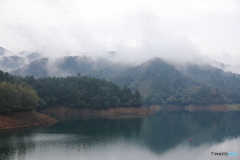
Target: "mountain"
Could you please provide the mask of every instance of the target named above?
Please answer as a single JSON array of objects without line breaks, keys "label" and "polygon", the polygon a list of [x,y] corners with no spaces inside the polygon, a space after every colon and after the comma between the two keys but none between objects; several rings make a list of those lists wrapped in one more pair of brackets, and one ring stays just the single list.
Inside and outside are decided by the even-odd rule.
[{"label": "mountain", "polygon": [[[72,76],[76,76],[77,74],[89,76],[101,79],[106,79],[114,74],[119,73],[119,72],[124,70],[130,66],[119,63],[115,64],[104,58],[98,58],[94,59],[90,57],[86,56],[65,56],[67,57],[63,57],[53,60],[46,58],[42,58],[32,62],[16,70],[11,72],[12,74],[19,75],[23,76],[32,75],[37,78],[52,76],[61,77]],[[30,54],[32,55],[27,55],[33,57],[36,55]]]},{"label": "mountain", "polygon": [[0,47],[0,67],[2,70],[9,71],[12,69],[16,69],[23,63],[23,59],[21,57],[17,56],[15,56],[10,52],[4,48],[2,47]]},{"label": "mountain", "polygon": [[9,71],[14,70],[25,64],[25,59],[23,57],[15,56],[7,56],[2,57],[0,61],[1,65],[0,66],[2,70]]},{"label": "mountain", "polygon": [[85,57],[80,58],[76,56],[67,56],[69,57],[65,57],[59,58],[55,60],[51,60],[48,58],[42,58],[34,61],[16,70],[11,72],[12,74],[24,76],[32,75],[37,78],[47,77],[50,76],[54,76],[58,77],[67,76],[77,75],[77,73],[83,73],[92,69],[93,65],[90,60]]},{"label": "mountain", "polygon": [[184,68],[186,70],[177,69],[172,65],[169,64],[158,58],[156,58],[142,64],[138,66],[130,68],[107,79],[121,86],[122,88],[125,84],[133,90],[133,91],[138,89],[143,96],[144,102],[146,104],[202,104],[215,104],[232,103],[236,103],[240,102],[240,86],[238,85],[240,81],[240,77],[238,74],[234,74],[230,72],[225,72],[220,69],[209,66],[204,66],[190,65]]},{"label": "mountain", "polygon": [[19,75],[24,76],[33,75],[38,78],[43,77],[47,77],[49,76],[47,70],[49,59],[47,58],[42,58],[40,59],[22,67],[22,68],[16,70],[11,72],[11,73],[15,75]]},{"label": "mountain", "polygon": [[235,73],[228,72],[224,72],[224,71],[220,69],[215,67],[211,67],[210,65],[204,65],[200,66],[194,65],[188,65],[186,68],[181,71],[183,74],[191,78],[195,81],[197,81],[201,83],[203,85],[207,85],[214,88],[217,88],[223,91],[227,97],[228,97],[234,102],[240,103],[240,85],[239,87],[240,81],[240,75]]},{"label": "mountain", "polygon": [[41,58],[41,54],[37,52],[31,52],[25,51],[21,52],[18,54],[14,54],[2,47],[0,47],[0,69],[6,71],[11,72],[20,68],[27,64],[31,63],[32,62]]},{"label": "mountain", "polygon": [[0,56],[3,56],[5,52],[5,49],[1,47],[0,48]]},{"label": "mountain", "polygon": [[95,58],[87,56],[67,56],[54,59],[42,58],[41,54],[37,52],[22,52],[17,56],[8,51],[0,46],[0,65],[1,69],[10,70],[12,74],[24,76],[32,75],[37,78],[53,76],[58,77],[77,76],[87,76],[114,82],[123,88],[127,85],[133,91],[139,91],[145,104],[149,105],[154,104],[178,104],[182,105],[191,104],[212,104],[235,103],[240,103],[240,75],[234,73],[223,71],[227,66],[219,62],[204,59],[200,57],[189,64],[171,64],[166,62],[159,58],[152,59],[137,66],[133,66],[129,64],[118,62],[114,58],[115,52],[111,52],[110,57],[106,58],[99,57]]},{"label": "mountain", "polygon": [[134,67],[121,63],[115,63],[103,58],[98,58],[94,59],[87,56],[68,56],[59,58],[53,61],[47,58],[42,58],[32,62],[19,69],[11,73],[24,76],[31,75],[37,78],[52,76],[60,77],[73,76],[77,75],[94,77],[100,79],[105,79],[113,82],[117,84],[122,88],[126,85],[133,91],[139,90],[142,95],[143,102],[147,105],[156,104],[178,104],[182,105],[191,104],[212,104],[235,103],[240,103],[240,87],[237,86],[240,82],[240,75],[229,72],[225,72],[218,68],[212,67],[209,65],[187,65],[180,67],[175,66],[168,63],[159,58],[153,59]]},{"label": "mountain", "polygon": [[91,70],[83,74],[84,75],[97,78],[100,79],[108,79],[116,74],[126,70],[127,68],[131,67],[130,65],[119,63],[115,63],[117,64],[113,64],[109,66],[103,68]]},{"label": "mountain", "polygon": [[13,54],[6,49],[2,47],[0,47],[0,56],[8,55],[12,55]]},{"label": "mountain", "polygon": [[[240,75],[235,73],[230,72],[226,72],[221,69],[207,65],[195,65],[191,64],[182,69],[180,69],[181,73],[182,73],[185,75],[203,83],[207,83],[212,86],[217,87],[224,87],[228,85],[229,84],[234,83],[233,78],[239,79],[240,77]],[[237,82],[233,85],[238,85],[236,84],[240,82]]]},{"label": "mountain", "polygon": [[24,52],[20,52],[19,55],[21,55],[21,56],[26,58],[27,63],[30,63],[39,59],[43,57],[42,56],[40,53],[36,52],[22,51]]},{"label": "mountain", "polygon": [[98,58],[94,59],[90,57],[86,56],[69,56],[61,58],[55,62],[56,64],[56,68],[60,69],[63,73],[63,76],[72,75],[77,75],[78,73],[83,74],[91,70],[92,70],[105,67],[110,65],[111,63],[111,62],[103,58]]},{"label": "mountain", "polygon": [[138,90],[143,96],[145,103],[150,104],[159,104],[163,103],[167,101],[177,101],[177,98],[180,98],[193,92],[198,88],[198,83],[196,83],[176,69],[171,65],[158,58],[151,60],[140,65],[135,67],[130,68],[108,79],[122,87],[126,85],[133,90]]}]

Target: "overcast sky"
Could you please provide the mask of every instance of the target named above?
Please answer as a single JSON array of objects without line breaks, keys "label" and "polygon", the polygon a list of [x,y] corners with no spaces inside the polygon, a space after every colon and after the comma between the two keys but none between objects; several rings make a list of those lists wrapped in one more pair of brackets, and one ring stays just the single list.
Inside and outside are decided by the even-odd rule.
[{"label": "overcast sky", "polygon": [[62,55],[67,53],[72,54],[83,53],[100,55],[107,51],[117,51],[120,57],[126,57],[131,60],[142,60],[155,56],[166,58],[181,60],[190,59],[196,55],[200,55],[206,57],[230,64],[231,63],[237,65],[240,58],[240,0],[136,0],[42,0],[0,0],[0,45],[13,53],[17,53],[24,50],[33,51],[37,50],[56,56]]}]

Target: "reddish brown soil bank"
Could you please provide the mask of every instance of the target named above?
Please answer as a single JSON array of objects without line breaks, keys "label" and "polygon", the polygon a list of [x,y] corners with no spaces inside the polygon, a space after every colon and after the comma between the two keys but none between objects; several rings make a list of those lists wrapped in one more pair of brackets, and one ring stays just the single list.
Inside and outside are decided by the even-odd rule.
[{"label": "reddish brown soil bank", "polygon": [[58,122],[56,120],[46,115],[36,112],[15,112],[17,113],[1,114],[0,115],[0,129],[7,129],[24,127],[41,125],[45,125],[54,123]]},{"label": "reddish brown soil bank", "polygon": [[127,108],[121,107],[114,108],[100,109],[87,109],[89,108],[83,109],[78,109],[65,107],[61,106],[61,107],[59,106],[55,107],[51,107],[42,112],[45,114],[52,115],[123,115],[127,114],[142,115],[147,115],[155,113],[143,107],[136,108],[132,107]]}]

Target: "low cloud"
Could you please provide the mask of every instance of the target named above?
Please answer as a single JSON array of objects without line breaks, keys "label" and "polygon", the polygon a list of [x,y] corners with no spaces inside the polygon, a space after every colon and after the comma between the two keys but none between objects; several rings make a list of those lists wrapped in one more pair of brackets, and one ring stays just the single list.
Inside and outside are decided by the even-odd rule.
[{"label": "low cloud", "polygon": [[[239,53],[240,32],[239,31],[240,23],[238,20],[240,14],[239,9],[239,2],[235,0],[226,1],[222,0],[218,1],[204,1],[196,3],[187,0],[181,1],[168,1],[164,0],[159,2],[151,1],[143,1],[139,2],[135,0],[114,2],[106,0],[100,1],[74,1],[69,2],[63,1],[54,1],[40,0],[32,1],[26,0],[20,1],[8,0],[2,0],[0,3],[0,46],[5,48],[16,54],[22,51],[35,51],[43,53],[45,57],[55,58],[70,55],[88,55],[94,57],[110,57],[114,60],[137,64],[154,57],[159,57],[169,61],[180,63],[191,61],[200,57],[205,57],[229,64],[237,65],[236,58]],[[114,56],[108,56],[111,51],[115,52]]]}]

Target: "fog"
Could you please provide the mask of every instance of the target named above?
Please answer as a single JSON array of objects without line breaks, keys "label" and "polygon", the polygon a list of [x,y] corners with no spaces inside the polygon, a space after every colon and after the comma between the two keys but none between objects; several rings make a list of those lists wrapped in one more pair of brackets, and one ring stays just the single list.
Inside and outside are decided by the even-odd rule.
[{"label": "fog", "polygon": [[[86,55],[94,57],[103,57],[110,58],[114,61],[121,61],[134,64],[138,64],[154,57],[159,57],[173,63],[178,63],[193,62],[193,63],[206,62],[217,64],[213,62],[220,62],[226,65],[225,70],[228,70],[240,73],[238,59],[240,59],[240,20],[240,0],[208,0],[198,1],[184,0],[180,1],[172,0],[162,0],[158,1],[152,0],[144,0],[140,1],[134,0],[118,0],[114,1],[106,0],[99,1],[93,0],[86,1],[80,0],[65,1],[61,0],[57,1],[39,0],[32,1],[28,0],[17,1],[13,0],[0,0],[0,46],[6,49],[17,56],[21,51],[38,52],[42,53],[44,57],[49,57],[53,59],[58,57],[70,55]],[[111,51],[115,51],[114,55],[108,53]]]}]

